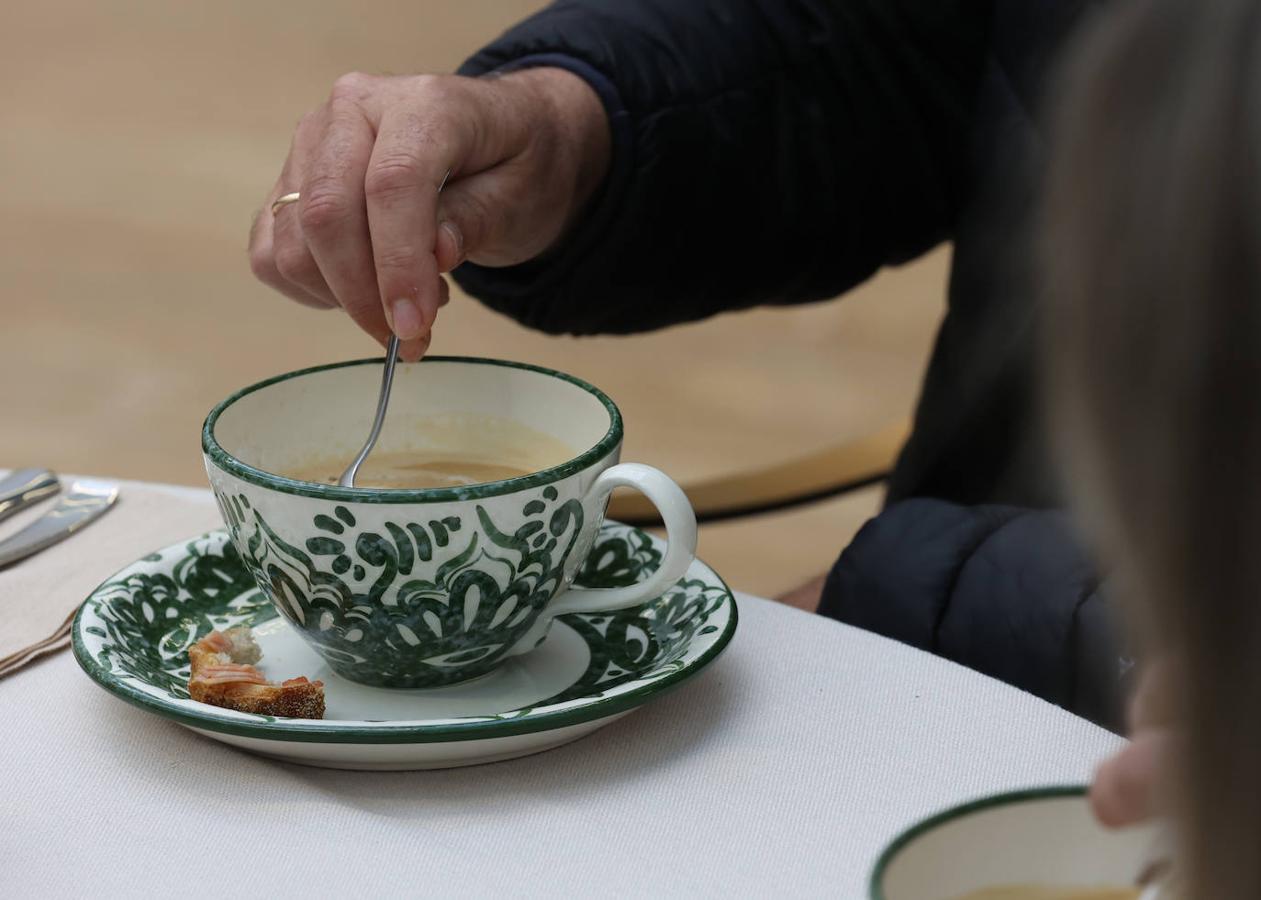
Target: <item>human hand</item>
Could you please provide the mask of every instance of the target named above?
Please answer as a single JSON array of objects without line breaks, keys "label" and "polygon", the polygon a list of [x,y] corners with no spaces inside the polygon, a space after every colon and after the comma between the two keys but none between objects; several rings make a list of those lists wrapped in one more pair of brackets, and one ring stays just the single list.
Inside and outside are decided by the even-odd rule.
[{"label": "human hand", "polygon": [[1090,803],[1096,817],[1105,826],[1116,828],[1138,824],[1159,813],[1163,805],[1164,779],[1167,774],[1174,737],[1169,699],[1169,665],[1159,662],[1148,668],[1143,674],[1129,709],[1132,739],[1126,747],[1102,763],[1096,771],[1090,794]]},{"label": "human hand", "polygon": [[[582,79],[560,68],[533,68],[497,77],[345,75],[337,80],[328,101],[299,121],[287,159],[250,232],[250,265],[257,278],[297,302],[317,308],[343,308],[363,330],[384,345],[392,332],[400,338],[402,359],[417,360],[426,352],[438,308],[446,302],[449,288],[441,275],[468,259],[483,265],[506,266],[530,260],[556,243],[603,180],[611,149],[607,117],[598,96]],[[296,190],[301,199],[272,213],[273,201]]]}]

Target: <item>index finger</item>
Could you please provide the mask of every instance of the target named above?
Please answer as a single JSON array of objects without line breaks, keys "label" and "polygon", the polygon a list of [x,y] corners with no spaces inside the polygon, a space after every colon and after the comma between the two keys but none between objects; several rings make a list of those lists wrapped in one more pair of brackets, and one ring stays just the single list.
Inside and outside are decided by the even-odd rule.
[{"label": "index finger", "polygon": [[388,113],[381,122],[365,179],[366,205],[379,293],[392,331],[402,340],[413,340],[427,334],[433,323],[440,301],[439,269],[435,255],[438,194],[447,172],[454,164],[456,141],[453,129],[437,116],[427,117],[401,111]]}]

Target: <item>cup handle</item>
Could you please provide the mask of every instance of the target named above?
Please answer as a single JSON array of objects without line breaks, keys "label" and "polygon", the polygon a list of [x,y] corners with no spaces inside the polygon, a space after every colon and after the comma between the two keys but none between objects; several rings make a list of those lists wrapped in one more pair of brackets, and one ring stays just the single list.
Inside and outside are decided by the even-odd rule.
[{"label": "cup handle", "polygon": [[683,490],[670,478],[658,469],[640,463],[623,463],[608,468],[597,477],[584,500],[584,506],[601,505],[614,488],[625,486],[641,491],[657,508],[665,525],[667,545],[659,568],[645,580],[629,586],[599,589],[570,588],[550,603],[543,611],[534,625],[505,655],[512,656],[532,650],[546,633],[552,618],[569,613],[591,613],[617,610],[636,605],[661,595],[684,575],[694,559],[697,545],[697,525],[694,512]]}]

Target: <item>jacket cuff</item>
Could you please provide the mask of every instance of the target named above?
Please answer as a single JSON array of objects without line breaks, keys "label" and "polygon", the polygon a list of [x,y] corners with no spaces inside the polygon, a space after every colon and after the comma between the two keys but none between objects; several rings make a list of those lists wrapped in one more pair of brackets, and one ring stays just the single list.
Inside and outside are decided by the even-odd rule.
[{"label": "jacket cuff", "polygon": [[585,61],[562,53],[542,53],[525,56],[488,70],[473,59],[460,66],[459,75],[481,75],[489,72],[504,73],[527,68],[552,67],[564,69],[583,79],[599,97],[608,118],[611,142],[609,170],[602,185],[590,201],[584,214],[571,226],[569,234],[557,245],[538,258],[510,267],[488,267],[466,262],[451,273],[454,279],[468,293],[495,307],[498,302],[508,302],[547,291],[552,285],[563,281],[606,236],[624,195],[633,170],[634,143],[630,117],[615,84],[603,73]]}]

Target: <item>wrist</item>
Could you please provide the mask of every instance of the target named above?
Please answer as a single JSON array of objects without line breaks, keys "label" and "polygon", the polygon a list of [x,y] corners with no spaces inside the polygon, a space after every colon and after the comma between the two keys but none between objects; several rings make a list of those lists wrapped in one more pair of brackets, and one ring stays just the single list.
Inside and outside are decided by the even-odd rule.
[{"label": "wrist", "polygon": [[532,98],[532,107],[541,110],[539,121],[549,123],[553,138],[547,142],[571,190],[566,222],[571,223],[581,215],[605,181],[611,164],[612,142],[608,111],[595,89],[583,78],[567,69],[551,66],[540,66],[516,71],[503,76],[528,91]]}]

